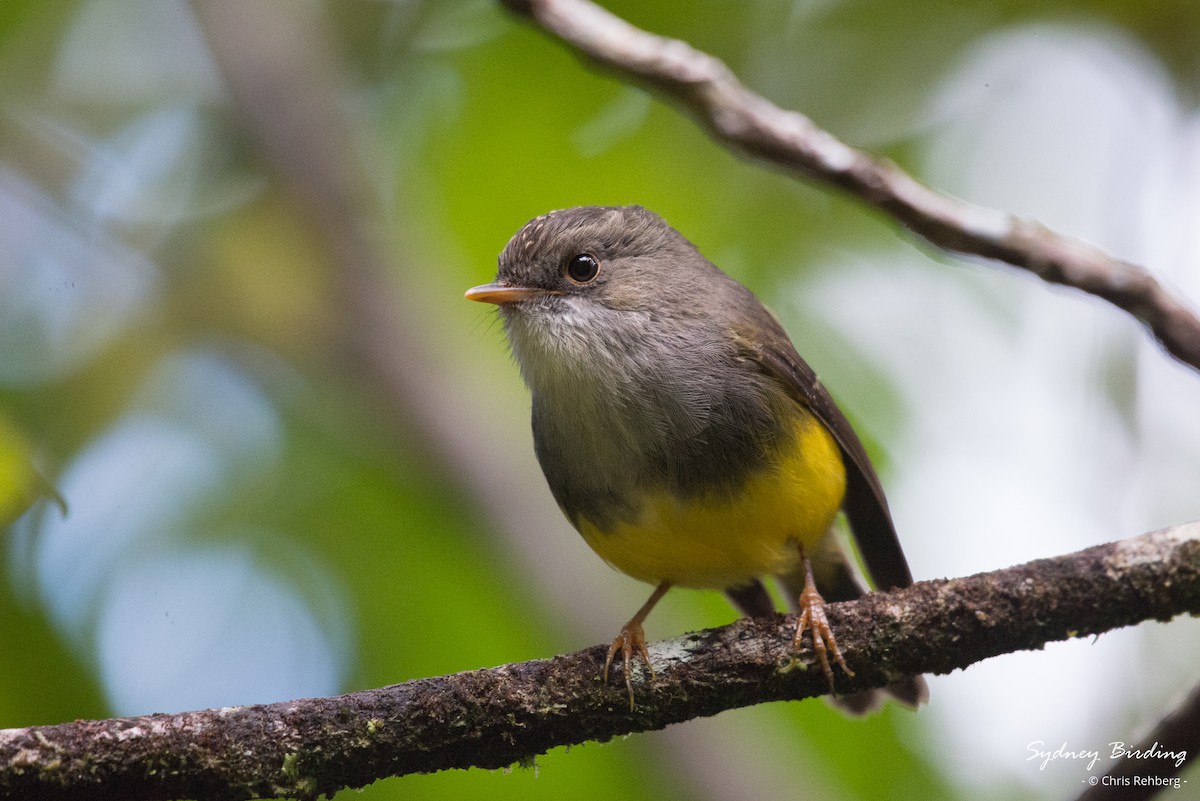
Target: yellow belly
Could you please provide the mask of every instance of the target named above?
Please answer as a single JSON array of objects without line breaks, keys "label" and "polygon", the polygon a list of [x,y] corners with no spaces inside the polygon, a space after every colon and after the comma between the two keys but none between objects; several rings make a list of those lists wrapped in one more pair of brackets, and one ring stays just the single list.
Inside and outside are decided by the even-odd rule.
[{"label": "yellow belly", "polygon": [[751,475],[740,492],[680,500],[661,491],[647,494],[642,500],[638,517],[603,532],[584,518],[579,529],[590,547],[619,571],[648,583],[670,582],[679,586],[720,589],[742,584],[756,577],[786,572],[798,562],[797,541],[811,550],[827,535],[845,492],[845,472],[839,448],[827,430],[813,417],[803,412],[794,427],[793,442]]}]

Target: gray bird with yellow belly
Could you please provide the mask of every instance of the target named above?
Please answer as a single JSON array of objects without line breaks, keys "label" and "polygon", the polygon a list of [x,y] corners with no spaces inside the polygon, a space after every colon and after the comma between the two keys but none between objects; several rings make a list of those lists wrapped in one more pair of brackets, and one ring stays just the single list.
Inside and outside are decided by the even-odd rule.
[{"label": "gray bird with yellow belly", "polygon": [[[883,589],[913,583],[879,481],[855,432],[772,315],[748,289],[726,275],[656,214],[637,206],[573,208],[542,215],[521,228],[501,253],[496,282],[468,290],[466,298],[498,304],[513,353],[532,394],[532,422],[536,454],[558,506],[592,549],[616,569],[656,587],[651,597],[622,629],[609,650],[605,672],[619,653],[631,705],[634,697],[629,665],[637,654],[649,663],[642,622],[671,586],[723,589],[746,615],[767,615],[775,610],[760,579],[775,575],[792,594],[800,614],[794,645],[810,629],[817,658],[832,691],[831,659],[852,676],[824,614],[824,601],[858,598],[864,591],[831,532],[838,509],[844,510],[871,578]],[[905,677],[886,688],[910,706],[927,697],[923,679]],[[860,712],[874,701],[874,693],[862,693],[839,699],[846,708]]]}]

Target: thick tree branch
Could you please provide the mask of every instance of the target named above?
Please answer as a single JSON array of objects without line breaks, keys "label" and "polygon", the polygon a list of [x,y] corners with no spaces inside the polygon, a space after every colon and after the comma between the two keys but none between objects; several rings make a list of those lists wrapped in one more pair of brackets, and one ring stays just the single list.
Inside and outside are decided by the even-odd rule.
[{"label": "thick tree branch", "polygon": [[[386,776],[473,766],[495,768],[526,761],[554,746],[611,738],[765,701],[809,698],[826,692],[820,671],[807,669],[811,654],[805,649],[797,662],[790,651],[793,617],[754,618],[651,645],[656,679],[639,676],[637,709],[631,712],[619,681],[604,685],[597,679],[605,650],[602,645],[559,657],[427,679],[331,698],[0,731],[0,799],[180,798],[233,799],[280,796],[309,798],[345,787],[359,787]],[[926,581],[901,591],[871,594],[855,602],[832,604],[827,613],[857,676],[838,676],[841,692],[880,687],[902,674],[946,673],[998,654],[1040,648],[1047,642],[1089,636],[1149,619],[1166,620],[1183,613],[1200,614],[1200,523],[1192,523],[1063,556],[961,579]]]},{"label": "thick tree branch", "polygon": [[625,78],[648,85],[691,112],[714,137],[736,151],[777,165],[790,172],[836,186],[885,212],[934,245],[945,250],[995,259],[1029,271],[1043,279],[1091,293],[1122,309],[1144,324],[1170,354],[1200,370],[1200,318],[1141,267],[1112,257],[1085,242],[1052,232],[1036,221],[966,203],[925,186],[892,163],[846,145],[798,112],[784,110],[743,86],[723,62],[680,41],[659,37],[637,28],[586,0],[501,0],[507,8],[532,21],[582,55]]}]

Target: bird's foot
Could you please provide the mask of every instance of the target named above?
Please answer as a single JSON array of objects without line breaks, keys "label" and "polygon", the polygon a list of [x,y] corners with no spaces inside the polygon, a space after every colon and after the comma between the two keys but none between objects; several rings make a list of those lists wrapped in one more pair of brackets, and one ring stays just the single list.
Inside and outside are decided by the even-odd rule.
[{"label": "bird's foot", "polygon": [[639,621],[633,620],[623,626],[620,633],[613,641],[608,650],[603,671],[603,681],[607,683],[610,668],[617,653],[621,653],[623,662],[623,677],[628,693],[631,712],[634,708],[634,692],[631,677],[631,663],[636,655],[640,655],[647,667],[651,678],[655,676],[648,652],[643,628]]},{"label": "bird's foot", "polygon": [[806,627],[810,632],[815,654],[828,684],[831,693],[834,692],[834,678],[829,658],[831,656],[848,676],[853,677],[854,673],[847,665],[838,645],[834,634],[827,620],[824,608],[825,602],[810,581],[806,582],[799,599],[800,611],[796,633],[793,642],[793,650],[799,650]]}]

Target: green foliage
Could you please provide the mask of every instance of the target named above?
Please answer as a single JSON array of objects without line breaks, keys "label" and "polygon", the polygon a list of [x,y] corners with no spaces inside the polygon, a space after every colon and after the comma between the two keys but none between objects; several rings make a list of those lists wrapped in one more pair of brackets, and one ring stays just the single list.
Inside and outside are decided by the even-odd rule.
[{"label": "green foliage", "polygon": [[[33,367],[0,379],[0,524],[27,506],[34,454],[65,473],[125,416],[146,408],[144,382],[172,356],[210,350],[263,401],[247,412],[277,421],[279,455],[243,473],[220,467],[204,498],[131,496],[123,508],[159,500],[180,517],[126,553],[130,560],[158,548],[243,547],[259,583],[275,579],[308,614],[338,669],[331,693],[538,657],[591,644],[642,603],[642,588],[612,580],[612,603],[587,615],[596,626],[582,631],[544,574],[588,559],[563,523],[561,543],[533,564],[507,541],[441,434],[386,396],[346,349],[347,332],[363,322],[347,315],[339,258],[291,177],[286,180],[223,85],[187,6],[163,3],[162,31],[139,30],[147,52],[111,52],[103,35],[147,16],[145,3],[10,2],[0,10],[0,186],[29,186],[22,200],[55,221],[43,240],[5,249],[0,271],[68,258],[54,247],[78,236],[77,261],[138,262],[128,295],[91,309],[84,279],[35,287],[76,299],[85,312],[67,324],[68,306],[43,319],[47,340],[0,340],[0,362],[19,352]],[[656,210],[777,309],[814,363],[844,380],[834,391],[869,396],[876,437],[899,429],[907,409],[887,374],[835,334],[839,310],[812,308],[795,291],[838,254],[913,253],[896,226],[827,190],[805,186],[726,152],[671,106],[579,63],[560,46],[484,1],[317,4],[352,148],[337,157],[362,171],[363,207],[340,210],[373,237],[388,272],[380,277],[424,339],[384,343],[398,354],[421,351],[425,360],[401,360],[433,385],[452,387],[459,413],[503,434],[527,429],[528,400],[491,319],[461,299],[463,289],[491,279],[496,255],[522,222],[551,209],[583,204],[636,202]],[[925,98],[975,43],[1005,26],[1040,20],[1123,26],[1180,76],[1195,77],[1195,37],[1200,5],[1068,2],[981,4],[644,2],[626,1],[610,8],[648,29],[686,39],[724,59],[751,87],[842,136],[915,167],[930,126]],[[743,786],[779,797],[948,799],[958,792],[917,717],[896,709],[855,721],[813,702],[744,710],[669,731],[556,751],[510,771],[466,771],[385,781],[346,798],[734,798]],[[0,539],[0,728],[112,714],[94,607],[86,604],[73,631],[51,601],[73,574],[52,571],[41,548],[44,503]],[[731,617],[718,595],[675,593],[650,622],[651,639]],[[468,442],[488,465],[531,465],[527,436]],[[100,606],[121,580],[115,567],[88,598]],[[120,85],[118,63],[131,58],[142,85]],[[61,344],[80,332],[96,344],[64,356]],[[170,408],[188,422],[202,391]],[[549,494],[535,477],[525,490],[546,509]],[[114,533],[100,526],[79,540],[85,549]],[[8,420],[30,444],[8,445]],[[153,483],[158,465],[151,459],[142,478]],[[275,4],[261,13],[292,13],[293,6]],[[116,307],[115,320],[88,327]],[[609,579],[601,561],[585,568]],[[295,103],[310,89],[297,82]]]}]

